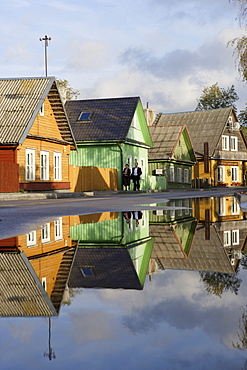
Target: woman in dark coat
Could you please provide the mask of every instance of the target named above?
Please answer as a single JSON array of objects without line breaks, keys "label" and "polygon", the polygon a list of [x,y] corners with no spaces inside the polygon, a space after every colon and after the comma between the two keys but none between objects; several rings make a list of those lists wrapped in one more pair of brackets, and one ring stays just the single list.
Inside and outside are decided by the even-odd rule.
[{"label": "woman in dark coat", "polygon": [[129,186],[130,186],[130,178],[131,172],[128,164],[126,164],[125,167],[122,172],[123,186],[123,188],[124,186],[126,191],[127,191]]}]

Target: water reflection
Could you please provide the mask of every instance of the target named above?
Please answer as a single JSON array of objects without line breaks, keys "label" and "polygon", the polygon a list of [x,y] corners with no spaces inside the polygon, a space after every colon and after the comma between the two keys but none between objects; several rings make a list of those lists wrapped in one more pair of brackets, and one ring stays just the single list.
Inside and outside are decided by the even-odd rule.
[{"label": "water reflection", "polygon": [[[86,296],[86,292],[92,292],[92,288],[99,288],[101,303],[97,303],[102,309],[102,301],[113,300],[114,294],[121,308],[128,303],[121,301],[121,290],[134,294],[144,289],[142,299],[143,305],[138,301],[132,312],[122,318],[124,327],[132,334],[147,332],[160,321],[170,318],[166,325],[190,329],[197,316],[200,320],[194,325],[199,328],[205,317],[217,323],[219,331],[229,326],[234,317],[234,323],[229,331],[225,346],[245,349],[247,341],[246,326],[246,309],[243,303],[245,298],[231,306],[233,298],[227,299],[230,315],[220,316],[225,307],[222,303],[222,312],[217,314],[217,320],[213,315],[213,307],[218,307],[219,302],[212,299],[223,298],[232,292],[234,297],[239,294],[247,264],[246,254],[247,226],[246,212],[242,211],[234,197],[222,197],[175,200],[161,204],[153,205],[146,210],[133,210],[121,213],[111,212],[100,214],[66,216],[45,224],[38,230],[34,230],[27,234],[0,241],[1,273],[1,297],[0,316],[5,317],[11,316],[34,317],[48,317],[48,349],[45,354],[50,360],[56,358],[51,345],[51,317],[58,316],[62,323],[65,318],[62,314],[71,312],[74,320],[73,308],[77,301],[82,302],[87,297],[89,306],[93,300],[92,295]],[[100,317],[95,314],[90,322],[100,322],[104,330],[104,334],[98,334],[97,338],[103,338],[107,330],[107,318],[102,319],[104,308]],[[86,323],[91,316],[83,311],[83,315],[77,323],[83,322],[84,337],[90,330]],[[198,286],[187,288],[196,275],[188,275],[189,271],[199,275],[200,292]],[[181,324],[181,314],[188,319]],[[181,295],[176,297],[174,305],[171,298],[176,294]],[[194,317],[190,317],[190,311],[198,314]],[[183,284],[186,294],[179,289]],[[149,298],[145,303],[145,293]],[[214,341],[218,334],[213,333]],[[128,295],[133,301],[135,296]],[[190,302],[186,298],[187,293],[190,298]],[[207,306],[211,310],[208,316]],[[238,330],[238,318],[241,322]],[[173,282],[169,285],[170,276]],[[91,309],[94,313],[93,302]],[[209,294],[210,298],[202,292]]]}]

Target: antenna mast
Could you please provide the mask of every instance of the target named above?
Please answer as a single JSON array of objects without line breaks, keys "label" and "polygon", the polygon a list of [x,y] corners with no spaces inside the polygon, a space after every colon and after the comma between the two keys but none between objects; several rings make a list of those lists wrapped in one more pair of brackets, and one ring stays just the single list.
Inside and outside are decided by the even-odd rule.
[{"label": "antenna mast", "polygon": [[46,34],[45,37],[39,39],[41,42],[44,41],[45,51],[45,75],[47,78],[47,69],[48,71],[47,64],[47,48],[49,44],[49,41],[51,41],[51,37],[48,37]]}]

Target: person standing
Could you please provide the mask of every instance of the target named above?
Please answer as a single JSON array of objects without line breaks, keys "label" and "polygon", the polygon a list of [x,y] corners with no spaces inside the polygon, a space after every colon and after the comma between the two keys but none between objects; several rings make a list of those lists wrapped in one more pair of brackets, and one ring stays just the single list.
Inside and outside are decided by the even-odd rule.
[{"label": "person standing", "polygon": [[127,191],[129,186],[130,186],[130,178],[131,172],[129,168],[129,165],[127,164],[126,163],[125,167],[122,172],[123,186],[123,188],[124,186],[126,191]]},{"label": "person standing", "polygon": [[142,173],[142,171],[140,167],[138,167],[138,162],[135,162],[135,167],[133,169],[132,174],[132,178],[134,186],[134,191],[136,191],[136,188],[139,192],[140,188],[140,177]]}]

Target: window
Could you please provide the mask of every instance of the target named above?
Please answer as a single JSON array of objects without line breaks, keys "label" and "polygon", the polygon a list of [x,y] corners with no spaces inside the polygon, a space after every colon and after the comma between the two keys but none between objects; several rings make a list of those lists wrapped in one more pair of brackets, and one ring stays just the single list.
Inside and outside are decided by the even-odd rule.
[{"label": "window", "polygon": [[26,149],[26,180],[34,181],[35,179],[35,149]]},{"label": "window", "polygon": [[80,268],[81,272],[84,277],[90,277],[94,276],[93,269],[92,267],[85,267],[87,266],[83,267]]},{"label": "window", "polygon": [[188,169],[184,169],[184,183],[189,183],[189,170]]},{"label": "window", "polygon": [[170,209],[171,207],[170,212],[170,217],[171,219],[175,219],[175,209],[171,209],[174,207],[175,207],[175,202],[173,201],[169,203]]},{"label": "window", "polygon": [[58,241],[56,240],[61,240],[62,238],[62,218],[60,218],[54,222],[54,232],[55,240]]},{"label": "window", "polygon": [[224,216],[226,212],[226,199],[224,197],[220,197],[219,200],[219,210],[218,214],[221,216]]},{"label": "window", "polygon": [[240,212],[240,207],[238,202],[236,198],[234,196],[232,199],[232,214],[234,215],[238,215]]},{"label": "window", "polygon": [[40,109],[39,114],[40,116],[44,116],[44,103],[43,103]]},{"label": "window", "polygon": [[175,180],[175,175],[174,168],[172,165],[170,168],[170,182],[174,182]]},{"label": "window", "polygon": [[231,147],[231,151],[237,151],[238,149],[238,138],[235,136],[231,136],[230,139]]},{"label": "window", "polygon": [[231,244],[231,233],[228,229],[228,231],[224,231],[223,238],[224,247],[230,246]]},{"label": "window", "polygon": [[127,160],[128,165],[129,163],[129,167],[131,170],[132,172],[132,156],[130,155],[128,155]]},{"label": "window", "polygon": [[238,245],[239,243],[239,230],[232,230],[232,245]]},{"label": "window", "polygon": [[45,151],[41,151],[40,156],[40,180],[49,180],[49,152]]},{"label": "window", "polygon": [[222,166],[218,166],[217,171],[218,169],[218,182],[224,182],[225,180],[225,174],[224,167]]},{"label": "window", "polygon": [[231,172],[232,182],[237,182],[238,180],[238,168],[237,166],[233,166],[232,168],[231,166]]},{"label": "window", "polygon": [[46,223],[46,224],[42,226],[41,233],[41,235],[42,243],[46,243],[50,241],[50,223]]},{"label": "window", "polygon": [[182,182],[182,169],[181,168],[177,168],[177,182]]},{"label": "window", "polygon": [[42,281],[42,285],[45,291],[47,290],[47,288],[46,277],[43,277],[41,283]]},{"label": "window", "polygon": [[222,150],[229,150],[229,136],[223,135],[222,136]]},{"label": "window", "polygon": [[145,177],[146,170],[145,167],[145,162],[144,158],[141,158],[140,160],[140,164],[139,165],[142,171],[142,173],[141,178],[144,179]]},{"label": "window", "polygon": [[134,116],[132,122],[132,126],[136,128],[137,126],[137,122],[138,120],[136,112],[135,111]]},{"label": "window", "polygon": [[35,246],[36,244],[36,231],[31,231],[31,232],[27,234],[27,245],[28,247]]},{"label": "window", "polygon": [[54,155],[54,179],[55,181],[59,181],[62,180],[62,170],[61,165],[62,167],[61,161],[61,157],[62,157],[60,152],[55,152]]},{"label": "window", "polygon": [[92,113],[90,112],[81,112],[78,118],[78,120],[89,120],[91,116]]}]

